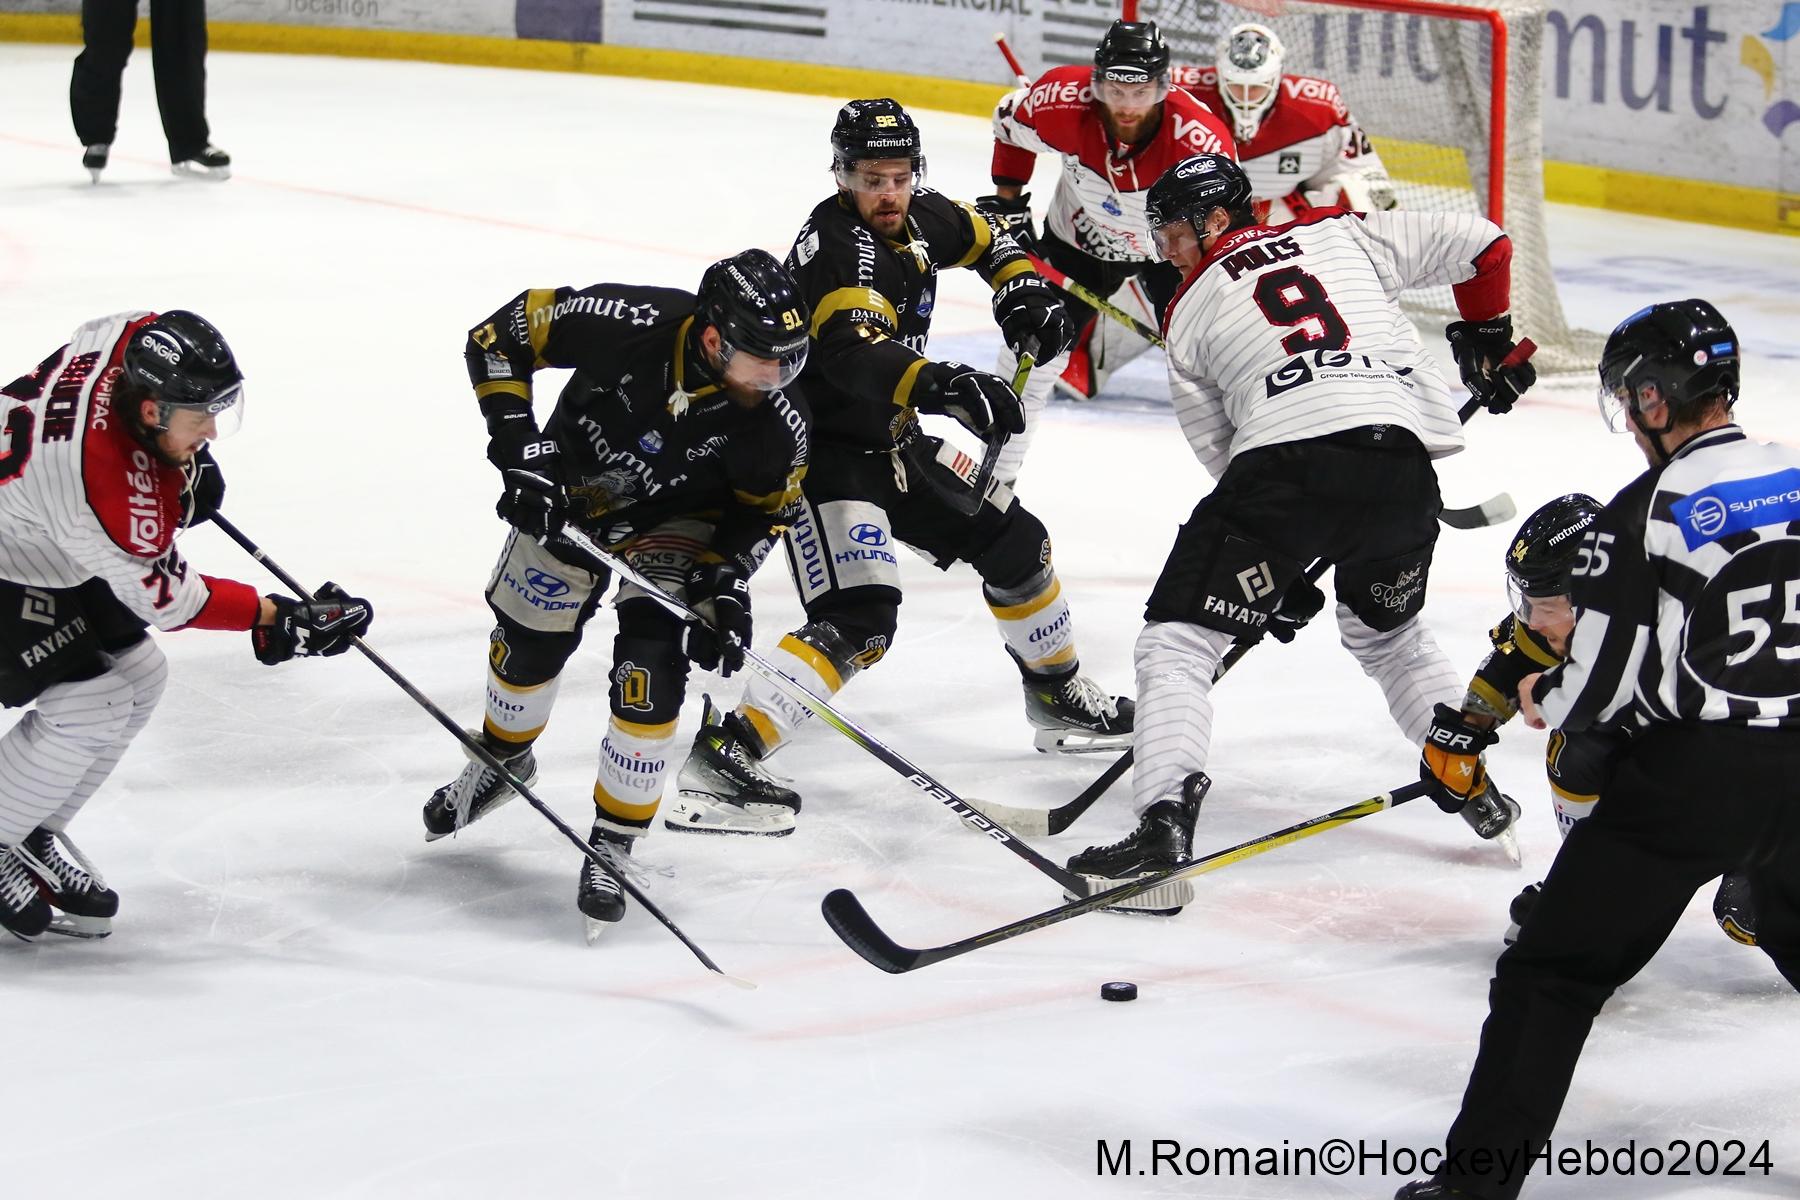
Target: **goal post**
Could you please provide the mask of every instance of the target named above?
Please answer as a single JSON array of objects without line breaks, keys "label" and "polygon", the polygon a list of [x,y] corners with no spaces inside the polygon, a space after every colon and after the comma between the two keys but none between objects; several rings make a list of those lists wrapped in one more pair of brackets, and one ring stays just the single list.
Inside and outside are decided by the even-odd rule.
[{"label": "goal post", "polygon": [[[1319,77],[1336,84],[1392,176],[1401,208],[1481,213],[1505,228],[1514,242],[1512,308],[1515,331],[1538,342],[1540,371],[1591,371],[1602,338],[1569,328],[1550,265],[1544,196],[1540,72],[1545,6],[1542,0],[1150,0],[1123,0],[1121,16],[1156,21],[1173,51],[1175,83],[1210,75],[1221,37],[1238,23],[1253,21],[1273,28],[1285,46],[1284,73]],[[1451,320],[1457,317],[1448,288],[1422,290],[1405,298],[1408,311],[1424,320]]]}]

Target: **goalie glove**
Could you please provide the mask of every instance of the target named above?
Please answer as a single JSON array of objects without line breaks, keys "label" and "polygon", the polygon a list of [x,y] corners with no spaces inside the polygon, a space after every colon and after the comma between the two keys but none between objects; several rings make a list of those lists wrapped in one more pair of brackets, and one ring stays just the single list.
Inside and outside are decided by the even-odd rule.
[{"label": "goalie glove", "polygon": [[1008,347],[1019,356],[1030,355],[1038,362],[1048,362],[1067,351],[1073,344],[1075,333],[1065,309],[1053,289],[1036,272],[1026,272],[1009,279],[994,292],[992,310]]},{"label": "goalie glove", "polygon": [[924,387],[915,391],[914,405],[920,412],[951,416],[972,433],[985,440],[996,427],[1010,435],[1024,432],[1025,420],[1022,405],[1005,380],[958,362],[927,362],[921,369],[919,378]]},{"label": "goalie glove", "polygon": [[1433,721],[1425,737],[1420,764],[1420,779],[1430,786],[1429,795],[1442,811],[1460,813],[1470,799],[1486,790],[1488,781],[1483,756],[1485,749],[1498,741],[1498,735],[1491,730],[1471,724],[1465,713],[1440,702],[1435,707]]},{"label": "goalie glove", "polygon": [[1490,413],[1501,414],[1509,411],[1518,398],[1535,383],[1537,373],[1527,356],[1508,362],[1518,344],[1513,340],[1510,316],[1504,314],[1484,321],[1460,321],[1449,324],[1444,331],[1466,388]]}]

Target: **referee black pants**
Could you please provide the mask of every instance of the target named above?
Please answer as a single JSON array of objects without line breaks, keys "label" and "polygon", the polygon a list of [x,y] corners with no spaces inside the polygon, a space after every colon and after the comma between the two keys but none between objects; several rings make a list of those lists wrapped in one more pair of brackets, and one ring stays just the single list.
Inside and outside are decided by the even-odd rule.
[{"label": "referee black pants", "polygon": [[[204,112],[207,38],[205,0],[150,0],[152,58],[158,103],[172,163],[196,158],[209,142],[209,131]],[[132,51],[138,0],[82,0],[83,50],[75,61],[70,92],[71,108],[77,136],[83,145],[115,142],[123,72]]]},{"label": "referee black pants", "polygon": [[[1593,1019],[1616,988],[1634,977],[1660,948],[1697,890],[1723,873],[1745,871],[1759,912],[1758,942],[1790,984],[1800,990],[1800,800],[1792,783],[1800,774],[1800,731],[1758,730],[1697,723],[1656,727],[1632,740],[1591,816],[1570,830],[1515,945],[1500,956],[1490,988],[1490,1009],[1462,1107],[1448,1134],[1446,1164],[1438,1178],[1482,1200],[1513,1200],[1523,1184],[1523,1166],[1548,1143]],[[1487,1169],[1478,1169],[1477,1150],[1495,1156]]]}]

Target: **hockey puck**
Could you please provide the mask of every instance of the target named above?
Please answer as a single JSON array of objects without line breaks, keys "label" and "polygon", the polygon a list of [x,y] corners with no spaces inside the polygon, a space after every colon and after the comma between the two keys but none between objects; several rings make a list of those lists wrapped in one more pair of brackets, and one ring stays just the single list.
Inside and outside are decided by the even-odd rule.
[{"label": "hockey puck", "polygon": [[1137,985],[1130,982],[1108,982],[1103,984],[1100,990],[1100,995],[1103,1000],[1110,1001],[1127,1001],[1136,1000],[1138,993]]}]

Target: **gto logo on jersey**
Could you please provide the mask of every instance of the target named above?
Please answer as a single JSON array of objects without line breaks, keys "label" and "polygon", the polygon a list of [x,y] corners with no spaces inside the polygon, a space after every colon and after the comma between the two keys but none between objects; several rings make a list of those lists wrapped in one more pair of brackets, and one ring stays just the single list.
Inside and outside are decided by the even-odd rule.
[{"label": "gto logo on jersey", "polygon": [[1252,603],[1272,593],[1274,586],[1271,569],[1265,560],[1253,566],[1237,573],[1236,578],[1246,600]]}]

